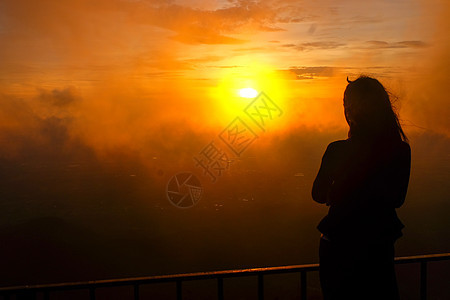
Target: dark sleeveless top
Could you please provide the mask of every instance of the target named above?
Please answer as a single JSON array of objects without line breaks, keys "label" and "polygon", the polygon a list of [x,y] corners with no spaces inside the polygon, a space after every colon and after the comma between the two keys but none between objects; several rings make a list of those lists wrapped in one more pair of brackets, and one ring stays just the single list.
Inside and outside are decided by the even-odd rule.
[{"label": "dark sleeveless top", "polygon": [[405,142],[400,141],[396,142],[376,143],[358,142],[350,139],[333,142],[327,148],[322,159],[322,163],[314,183],[312,193],[313,199],[320,203],[325,203],[330,206],[328,213],[321,221],[318,226],[319,231],[332,240],[375,241],[394,240],[403,235],[401,231],[404,226],[397,216],[395,209],[401,206],[405,200],[410,174],[411,153],[410,146]]}]

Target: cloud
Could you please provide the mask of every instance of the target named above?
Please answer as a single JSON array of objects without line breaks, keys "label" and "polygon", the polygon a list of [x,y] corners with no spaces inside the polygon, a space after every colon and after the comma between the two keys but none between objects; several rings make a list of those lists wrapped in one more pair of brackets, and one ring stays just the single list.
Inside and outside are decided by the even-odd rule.
[{"label": "cloud", "polygon": [[192,31],[187,33],[180,34],[170,37],[173,39],[180,42],[193,45],[198,44],[208,44],[212,45],[217,44],[241,44],[247,42],[244,40],[235,38],[211,33],[202,33],[194,34]]},{"label": "cloud", "polygon": [[59,107],[65,107],[77,101],[77,97],[75,94],[75,89],[73,88],[66,88],[62,89],[55,89],[51,91],[43,90],[43,88],[38,96],[39,100],[45,103]]},{"label": "cloud", "polygon": [[346,45],[345,43],[341,43],[332,41],[321,41],[317,42],[306,42],[298,44],[283,44],[282,47],[291,48],[300,51],[322,50],[326,50],[335,49]]},{"label": "cloud", "polygon": [[228,7],[211,10],[206,10],[196,9],[186,6],[175,4],[156,4],[151,6],[147,6],[138,16],[141,22],[173,31],[175,34],[172,38],[183,43],[190,44],[236,44],[245,42],[245,40],[232,36],[250,32],[270,32],[283,30],[275,25],[277,22],[277,13],[268,5],[262,3],[243,1],[239,1]]},{"label": "cloud", "polygon": [[[0,140],[4,146],[0,151],[0,157],[5,158],[12,158],[46,160],[55,160],[64,155],[72,151],[74,148],[69,146],[73,141],[70,136],[70,129],[73,124],[72,117],[53,115],[49,112],[43,113],[44,108],[41,103],[37,107],[34,99],[20,99],[10,96],[0,95],[0,114],[2,118],[0,125]],[[59,105],[58,101],[62,99],[71,98],[70,93],[62,97],[57,92],[52,96],[51,92],[42,92],[36,98],[48,101],[50,105]],[[43,94],[45,99],[40,98]]]},{"label": "cloud", "polygon": [[336,72],[337,68],[333,67],[330,67],[323,66],[319,67],[291,67],[288,71],[295,74],[297,79],[314,79],[314,77],[332,77]]},{"label": "cloud", "polygon": [[422,41],[406,41],[394,42],[390,43],[385,41],[371,40],[373,41],[368,41],[366,42],[367,48],[375,49],[396,48],[424,48],[428,46],[428,44]]}]

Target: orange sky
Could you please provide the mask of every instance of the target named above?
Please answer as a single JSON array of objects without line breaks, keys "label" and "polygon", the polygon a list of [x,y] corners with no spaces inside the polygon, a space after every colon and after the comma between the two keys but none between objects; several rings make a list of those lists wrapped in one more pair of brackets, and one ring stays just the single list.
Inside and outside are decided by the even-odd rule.
[{"label": "orange sky", "polygon": [[39,122],[53,117],[61,121],[72,138],[77,139],[100,152],[124,147],[134,152],[160,142],[156,137],[160,126],[171,124],[173,137],[177,135],[177,125],[207,135],[216,134],[244,109],[250,100],[237,97],[239,88],[251,87],[264,92],[283,108],[284,116],[272,129],[277,134],[304,127],[315,130],[335,130],[346,126],[342,113],[342,95],[348,75],[352,79],[362,73],[377,76],[400,100],[396,103],[407,131],[423,128],[448,135],[450,131],[448,97],[449,45],[446,30],[448,26],[448,5],[443,1],[299,1],[283,0],[257,1],[185,1],[136,0],[62,1],[53,0],[31,1],[5,0],[0,5],[0,117],[0,138],[13,153],[16,146],[7,138],[16,133],[32,135]]}]

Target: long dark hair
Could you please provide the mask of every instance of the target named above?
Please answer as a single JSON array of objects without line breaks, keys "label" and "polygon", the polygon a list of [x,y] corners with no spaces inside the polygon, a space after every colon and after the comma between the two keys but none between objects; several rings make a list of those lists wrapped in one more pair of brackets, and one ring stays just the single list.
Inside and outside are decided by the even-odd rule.
[{"label": "long dark hair", "polygon": [[366,76],[361,76],[357,79],[353,81],[346,80],[349,82],[344,93],[344,111],[347,122],[350,128],[348,134],[351,139],[374,141],[384,140],[387,141],[408,141],[408,140],[399,122],[398,117],[392,107],[391,101],[388,93],[380,82],[373,78]]}]

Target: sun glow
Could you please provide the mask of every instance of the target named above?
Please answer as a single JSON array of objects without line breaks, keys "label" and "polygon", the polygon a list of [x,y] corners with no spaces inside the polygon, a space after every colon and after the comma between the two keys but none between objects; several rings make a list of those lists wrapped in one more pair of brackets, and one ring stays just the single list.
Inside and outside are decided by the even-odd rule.
[{"label": "sun glow", "polygon": [[[216,76],[219,78],[216,85],[210,89],[210,93],[211,99],[214,99],[215,106],[218,116],[221,116],[215,120],[225,125],[238,116],[245,117],[244,109],[253,102],[258,96],[262,92],[272,100],[283,111],[288,111],[287,104],[287,100],[289,93],[287,76],[279,71],[274,67],[259,63],[253,62],[239,67],[221,70]],[[279,119],[271,125],[272,130],[276,127],[283,127],[287,121],[287,118]],[[240,61],[231,63],[234,65],[240,65]]]}]

